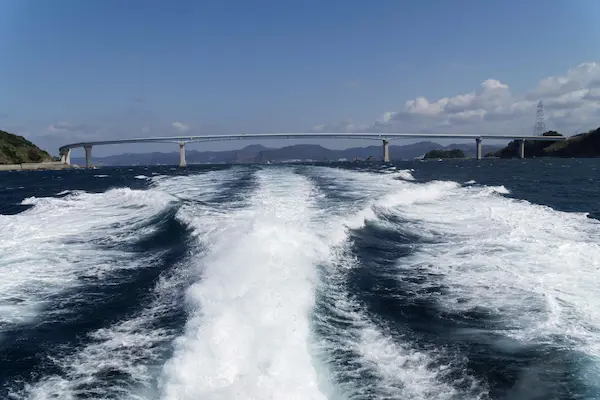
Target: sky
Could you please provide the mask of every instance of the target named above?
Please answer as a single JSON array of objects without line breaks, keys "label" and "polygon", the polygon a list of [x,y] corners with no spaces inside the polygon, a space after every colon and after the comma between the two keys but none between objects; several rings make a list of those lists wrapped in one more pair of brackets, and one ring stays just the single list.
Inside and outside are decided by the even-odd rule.
[{"label": "sky", "polygon": [[[369,0],[271,0],[171,0],[0,0],[0,129],[20,134],[56,155],[59,146],[73,142],[132,137],[267,132],[417,132],[533,134],[538,100],[543,100],[547,128],[568,135],[600,127],[600,0],[513,1],[480,0]],[[134,151],[178,151],[161,145],[131,145],[96,148],[93,153],[103,155]],[[218,150],[243,146],[238,142],[221,142],[190,147]],[[372,144],[343,140],[319,142],[331,148]],[[291,143],[282,141],[263,143],[276,147]]]}]

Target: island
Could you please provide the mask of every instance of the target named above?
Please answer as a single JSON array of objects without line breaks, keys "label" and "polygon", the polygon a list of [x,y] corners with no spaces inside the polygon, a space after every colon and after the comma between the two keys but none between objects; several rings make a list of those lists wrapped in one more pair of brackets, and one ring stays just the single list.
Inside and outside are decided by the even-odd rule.
[{"label": "island", "polygon": [[[600,157],[600,128],[588,132],[574,135],[563,141],[536,142],[530,141],[525,141],[525,158],[544,157],[554,157],[581,158]],[[517,157],[519,143],[516,141],[512,141],[505,147],[497,151],[486,154],[486,157],[511,158]],[[543,134],[545,136],[554,136],[560,137],[564,136],[555,131],[549,131]]]},{"label": "island", "polygon": [[423,159],[435,159],[456,158],[466,158],[464,152],[459,149],[455,149],[443,150],[440,149],[436,150],[432,150],[428,152],[424,155]]},{"label": "island", "polygon": [[0,171],[21,170],[46,169],[63,169],[69,167],[52,157],[49,153],[41,149],[23,137],[0,130]]}]

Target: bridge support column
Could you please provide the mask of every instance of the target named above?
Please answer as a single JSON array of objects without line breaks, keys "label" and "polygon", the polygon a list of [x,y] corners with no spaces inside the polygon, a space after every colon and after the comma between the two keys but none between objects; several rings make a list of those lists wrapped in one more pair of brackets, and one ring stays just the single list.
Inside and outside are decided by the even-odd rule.
[{"label": "bridge support column", "polygon": [[71,163],[70,157],[71,155],[71,149],[68,149],[64,152],[66,153],[61,153],[61,161],[63,164],[70,165]]},{"label": "bridge support column", "polygon": [[180,151],[180,162],[179,166],[182,167],[186,167],[187,165],[185,155],[185,142],[181,142],[179,143]]},{"label": "bridge support column", "polygon": [[518,158],[520,159],[524,159],[525,157],[525,140],[519,140],[518,154]]},{"label": "bridge support column", "polygon": [[389,151],[389,144],[388,140],[384,139],[383,142],[383,162],[390,162]]},{"label": "bridge support column", "polygon": [[85,155],[86,168],[91,168],[92,166],[92,146],[90,145],[84,145]]},{"label": "bridge support column", "polygon": [[480,137],[476,138],[476,158],[477,160],[481,160],[482,158],[482,139],[483,138]]}]

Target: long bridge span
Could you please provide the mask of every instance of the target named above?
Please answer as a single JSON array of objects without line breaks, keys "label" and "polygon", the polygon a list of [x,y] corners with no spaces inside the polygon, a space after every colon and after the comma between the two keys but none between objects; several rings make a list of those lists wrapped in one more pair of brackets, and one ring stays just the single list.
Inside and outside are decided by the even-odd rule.
[{"label": "long bridge span", "polygon": [[62,162],[71,165],[71,149],[84,147],[85,153],[86,167],[92,167],[92,146],[139,143],[173,143],[179,145],[180,153],[180,167],[187,166],[185,155],[185,144],[189,143],[240,140],[265,139],[342,139],[375,140],[382,142],[382,158],[384,162],[390,162],[389,142],[393,140],[412,138],[435,139],[470,139],[475,141],[477,159],[482,159],[482,140],[487,139],[494,139],[515,140],[519,141],[518,158],[525,158],[525,141],[559,141],[566,140],[566,137],[546,136],[509,135],[497,134],[488,135],[431,133],[254,133],[250,134],[208,135],[136,138],[81,142],[64,145],[59,148]]}]

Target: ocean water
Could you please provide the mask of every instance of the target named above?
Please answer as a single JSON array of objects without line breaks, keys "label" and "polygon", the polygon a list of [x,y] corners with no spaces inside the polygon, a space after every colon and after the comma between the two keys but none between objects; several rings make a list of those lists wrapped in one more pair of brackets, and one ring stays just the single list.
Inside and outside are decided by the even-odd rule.
[{"label": "ocean water", "polygon": [[600,160],[487,160],[477,161],[411,162],[393,164],[267,165],[110,168],[90,170],[0,173],[0,399],[600,399]]}]

